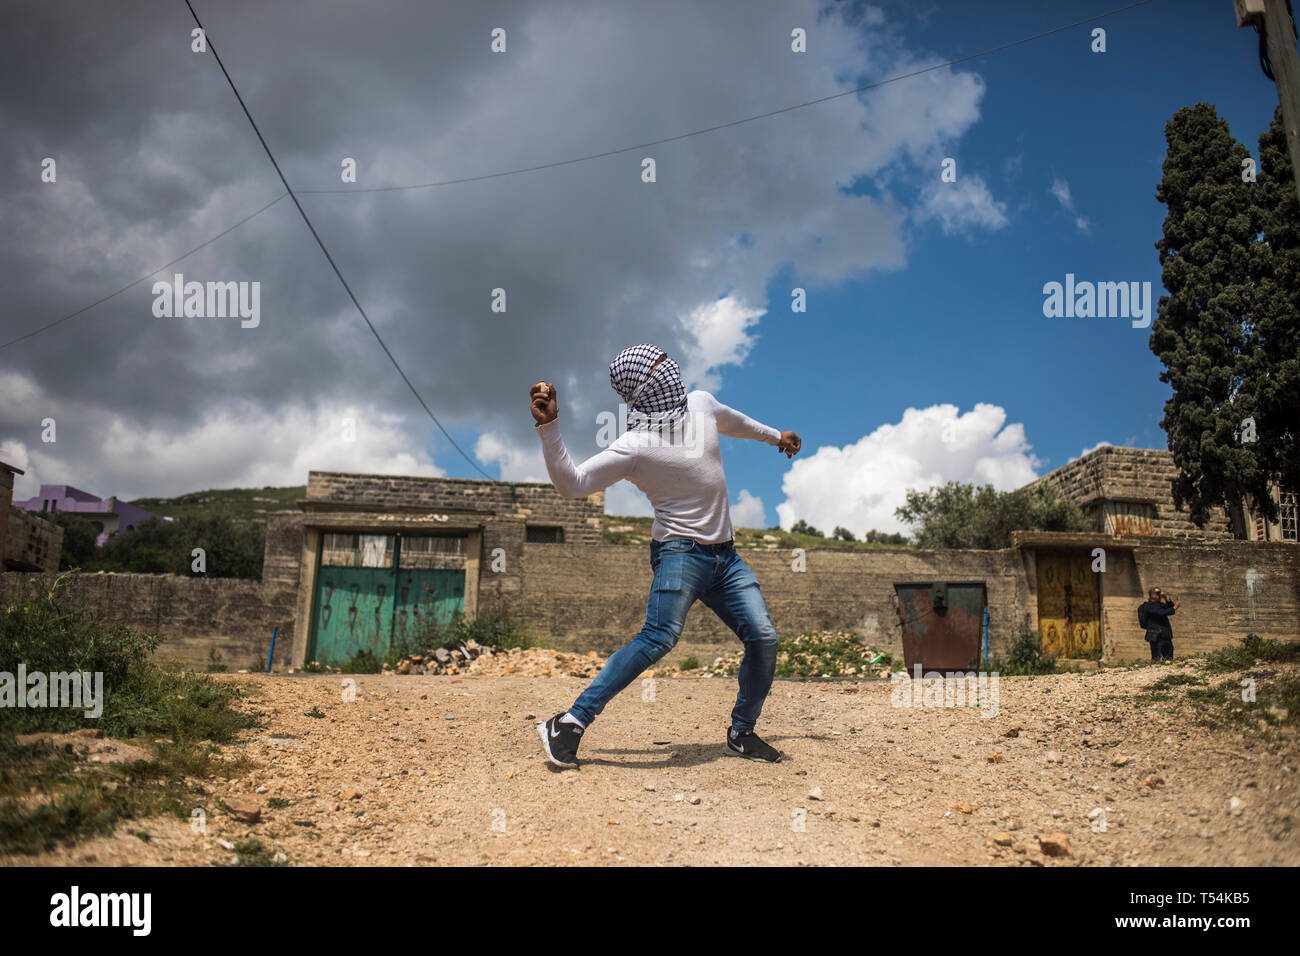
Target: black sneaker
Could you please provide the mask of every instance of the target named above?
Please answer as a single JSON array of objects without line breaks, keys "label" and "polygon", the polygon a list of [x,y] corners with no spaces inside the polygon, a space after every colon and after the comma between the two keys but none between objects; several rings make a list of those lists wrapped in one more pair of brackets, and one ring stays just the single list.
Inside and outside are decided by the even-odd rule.
[{"label": "black sneaker", "polygon": [[728,733],[726,748],[726,755],[773,763],[781,761],[783,755],[760,739],[754,732],[750,731],[739,733],[733,728]]},{"label": "black sneaker", "polygon": [[547,721],[537,725],[547,759],[556,766],[570,768],[578,768],[577,749],[584,729],[575,723],[559,721],[565,715],[561,713]]}]

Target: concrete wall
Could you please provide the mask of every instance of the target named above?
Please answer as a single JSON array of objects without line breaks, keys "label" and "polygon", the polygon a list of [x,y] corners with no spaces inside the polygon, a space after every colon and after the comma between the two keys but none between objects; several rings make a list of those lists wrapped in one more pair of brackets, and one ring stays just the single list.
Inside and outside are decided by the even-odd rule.
[{"label": "concrete wall", "polygon": [[340,505],[358,511],[398,512],[405,510],[475,513],[532,524],[562,526],[566,543],[598,544],[601,540],[605,493],[600,492],[585,498],[561,498],[549,483],[518,482],[513,484],[496,481],[375,475],[310,471],[306,497],[310,505]]},{"label": "concrete wall", "polygon": [[[881,649],[902,656],[901,629],[895,601],[894,583],[983,581],[989,590],[991,649],[996,652],[1031,608],[1016,551],[807,551],[805,571],[794,571],[792,552],[741,548],[739,553],[758,578],[776,628],[782,636],[812,629],[849,629],[860,633]],[[610,652],[635,636],[644,622],[651,577],[648,546],[579,546],[527,544],[523,553],[523,589],[506,602],[536,631],[564,648]],[[727,644],[737,639],[709,609],[698,603],[689,613],[682,639]]]},{"label": "concrete wall", "polygon": [[1137,628],[1136,608],[1148,586],[1159,586],[1182,604],[1172,620],[1175,655],[1196,654],[1237,642],[1249,632],[1280,640],[1300,640],[1300,549],[1292,544],[1256,542],[1216,542],[1192,550],[1167,541],[1153,541],[1133,551],[1141,587],[1127,596],[1118,620],[1115,654],[1116,658],[1149,657],[1149,649]]},{"label": "concrete wall", "polygon": [[[1023,622],[1037,628],[1036,555],[1040,548],[1089,550],[1099,543],[1107,549],[1107,570],[1100,578],[1105,660],[1144,658],[1150,655],[1135,618],[1146,588],[1157,584],[1184,603],[1173,620],[1176,656],[1198,653],[1237,642],[1251,631],[1274,639],[1300,640],[1300,549],[1293,545],[1235,541],[1195,543],[1176,539],[1116,539],[1100,535],[1039,535],[1003,551],[808,551],[805,571],[793,571],[791,552],[743,548],[740,553],[758,577],[778,632],[783,636],[811,629],[849,629],[892,654],[901,655],[901,630],[893,596],[895,583],[984,581],[989,593],[991,651],[998,654]],[[277,668],[303,665],[317,545],[332,523],[393,528],[392,516],[292,512],[270,515],[263,582],[125,574],[70,575],[68,598],[88,601],[111,618],[165,636],[159,656],[183,660],[202,670],[215,649],[230,669],[264,665],[272,628],[278,626]],[[502,602],[517,611],[530,628],[562,648],[608,653],[632,638],[642,626],[651,576],[648,547],[523,543],[522,522],[489,520],[466,532],[471,552],[466,555],[467,609]],[[707,608],[698,604],[690,613],[682,640],[732,646],[736,639]],[[0,574],[0,599],[11,600],[28,574]],[[492,570],[491,542],[506,544],[504,571]],[[414,518],[414,534],[428,522]]]},{"label": "concrete wall", "polygon": [[[68,575],[58,594],[71,606],[84,602],[99,610],[109,621],[125,623],[140,630],[163,635],[164,641],[157,653],[158,658],[181,660],[199,670],[205,669],[214,650],[231,672],[243,668],[265,668],[273,627],[279,627],[275,658],[277,669],[292,665],[290,635],[297,595],[292,590],[267,586],[260,582],[234,579],[185,578],[174,575],[85,573]],[[23,585],[37,583],[30,574],[0,573],[0,601],[6,604],[16,599]]]}]

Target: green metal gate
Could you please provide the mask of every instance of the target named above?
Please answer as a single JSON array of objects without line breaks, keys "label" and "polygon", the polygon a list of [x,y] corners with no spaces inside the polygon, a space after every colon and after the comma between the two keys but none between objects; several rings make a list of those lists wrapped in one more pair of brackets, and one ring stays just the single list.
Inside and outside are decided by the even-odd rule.
[{"label": "green metal gate", "polygon": [[364,649],[382,662],[394,643],[422,634],[435,625],[444,626],[464,609],[464,568],[438,567],[442,555],[463,553],[463,537],[340,534],[328,533],[324,538],[317,570],[309,660],[332,666],[344,666]]}]

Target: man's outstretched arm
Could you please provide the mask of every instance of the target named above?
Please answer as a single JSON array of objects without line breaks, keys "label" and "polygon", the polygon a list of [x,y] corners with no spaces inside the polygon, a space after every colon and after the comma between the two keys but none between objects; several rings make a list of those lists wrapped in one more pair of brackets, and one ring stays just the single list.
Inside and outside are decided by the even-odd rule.
[{"label": "man's outstretched arm", "polygon": [[710,395],[713,410],[719,433],[732,437],[753,439],[775,446],[790,458],[801,449],[801,438],[794,431],[781,431],[756,421],[743,413],[723,404]]},{"label": "man's outstretched arm", "polygon": [[578,465],[572,461],[559,430],[556,391],[553,384],[539,382],[530,389],[530,409],[537,424],[536,429],[541,440],[548,474],[558,493],[564,497],[583,497],[605,489],[620,480],[630,477],[635,458],[630,452],[620,447],[607,448]]}]

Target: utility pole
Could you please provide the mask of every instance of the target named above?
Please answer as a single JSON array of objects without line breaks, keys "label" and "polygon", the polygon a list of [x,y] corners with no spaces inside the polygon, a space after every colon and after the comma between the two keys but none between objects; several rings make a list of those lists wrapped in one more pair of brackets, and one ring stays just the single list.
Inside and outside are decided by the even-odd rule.
[{"label": "utility pole", "polygon": [[1286,0],[1234,0],[1234,6],[1239,27],[1253,26],[1262,31],[1277,88],[1297,193],[1300,197],[1300,58],[1297,54],[1295,27]]}]

